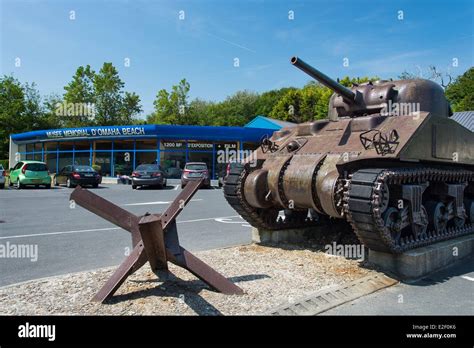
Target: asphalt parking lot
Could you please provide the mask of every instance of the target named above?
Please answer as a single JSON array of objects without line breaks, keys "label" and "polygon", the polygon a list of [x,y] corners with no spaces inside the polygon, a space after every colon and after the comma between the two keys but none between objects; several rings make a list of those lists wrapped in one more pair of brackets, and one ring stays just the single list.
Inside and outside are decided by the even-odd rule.
[{"label": "asphalt parking lot", "polygon": [[[69,197],[72,190],[64,187],[55,187],[49,190],[29,188],[21,190],[9,189],[0,191],[0,245],[28,245],[32,247],[30,255],[34,256],[34,246],[37,246],[37,259],[9,257],[0,259],[1,271],[0,286],[49,276],[95,269],[119,264],[130,250],[131,242],[130,234],[110,223],[80,207],[70,208]],[[251,243],[251,227],[226,203],[221,188],[199,190],[178,218],[178,232],[181,244],[191,251],[204,250]],[[162,212],[181,190],[179,186],[169,186],[164,190],[146,189],[132,190],[130,185],[103,184],[100,188],[91,190],[103,197],[138,215],[142,215],[147,212],[155,213]]]},{"label": "asphalt parking lot", "polygon": [[[49,190],[29,188],[21,190],[12,189],[0,190],[0,247],[11,245],[25,245],[37,248],[37,255],[30,254],[31,258],[0,257],[0,286],[51,276],[96,269],[119,264],[130,250],[131,244],[130,234],[78,206],[70,208],[69,197],[72,190],[64,187],[55,187]],[[473,260],[469,259],[444,271],[438,272],[423,280],[410,284],[402,283],[329,310],[325,315],[340,315],[389,314],[402,315],[407,313],[424,315],[443,314],[472,315],[474,275]],[[199,190],[178,218],[178,228],[181,245],[192,251],[206,250],[251,243],[251,227],[226,203],[221,188]],[[133,190],[129,185],[105,184],[91,191],[138,215],[162,212],[179,193],[180,186],[169,186],[164,190],[144,189]]]}]

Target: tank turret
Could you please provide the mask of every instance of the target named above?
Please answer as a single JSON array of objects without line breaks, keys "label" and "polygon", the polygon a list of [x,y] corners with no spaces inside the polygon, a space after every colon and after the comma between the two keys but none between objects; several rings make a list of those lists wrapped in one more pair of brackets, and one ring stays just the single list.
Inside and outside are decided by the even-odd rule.
[{"label": "tank turret", "polygon": [[327,87],[334,91],[334,93],[330,100],[329,111],[329,118],[334,120],[338,117],[342,117],[346,116],[353,117],[384,113],[390,113],[395,108],[399,115],[422,111],[434,113],[440,116],[448,117],[452,115],[451,109],[441,86],[430,80],[420,79],[392,81],[380,80],[373,82],[372,81],[355,85],[350,89],[342,85],[308,64],[298,57],[295,56],[291,58],[291,64],[303,71]]}]

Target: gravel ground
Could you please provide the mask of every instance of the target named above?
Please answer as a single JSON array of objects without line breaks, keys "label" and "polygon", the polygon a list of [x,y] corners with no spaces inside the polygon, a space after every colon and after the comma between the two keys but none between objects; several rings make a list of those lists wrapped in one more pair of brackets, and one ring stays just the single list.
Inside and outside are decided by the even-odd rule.
[{"label": "gravel ground", "polygon": [[327,254],[315,247],[282,245],[277,247],[252,244],[243,246],[197,252],[197,256],[245,290],[246,295],[225,295],[212,291],[202,282],[185,270],[170,264],[170,269],[175,276],[163,283],[158,281],[147,264],[129,278],[105,305],[89,301],[111,275],[117,267],[107,268],[31,281],[11,286],[0,288],[0,315],[7,315],[243,315],[262,314],[275,307],[309,295],[324,288],[344,283],[376,272],[361,262]]}]

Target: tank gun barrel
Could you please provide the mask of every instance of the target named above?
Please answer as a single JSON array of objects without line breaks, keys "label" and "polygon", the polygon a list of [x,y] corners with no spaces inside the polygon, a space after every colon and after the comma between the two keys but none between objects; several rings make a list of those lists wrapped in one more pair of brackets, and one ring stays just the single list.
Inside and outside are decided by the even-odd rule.
[{"label": "tank gun barrel", "polygon": [[301,59],[296,56],[291,58],[291,64],[295,66],[309,75],[321,83],[335,92],[339,94],[348,102],[354,104],[355,102],[356,94],[349,89],[335,81],[329,77],[313,67],[308,64]]}]

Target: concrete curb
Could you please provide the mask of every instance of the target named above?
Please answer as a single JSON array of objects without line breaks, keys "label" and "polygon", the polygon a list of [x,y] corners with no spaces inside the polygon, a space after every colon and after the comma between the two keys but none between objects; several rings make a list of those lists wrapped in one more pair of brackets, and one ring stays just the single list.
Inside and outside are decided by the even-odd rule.
[{"label": "concrete curb", "polygon": [[457,238],[448,240],[424,247],[411,250],[401,254],[392,254],[371,250],[369,250],[369,262],[391,273],[401,280],[414,280],[422,278],[427,275],[453,265],[474,254],[474,236],[473,234]]}]

